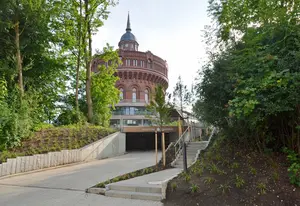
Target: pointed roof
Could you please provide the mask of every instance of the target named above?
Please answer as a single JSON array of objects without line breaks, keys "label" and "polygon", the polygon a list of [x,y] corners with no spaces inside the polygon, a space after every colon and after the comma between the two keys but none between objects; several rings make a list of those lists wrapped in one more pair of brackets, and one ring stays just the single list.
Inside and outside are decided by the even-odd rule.
[{"label": "pointed roof", "polygon": [[137,40],[135,36],[133,36],[135,35],[131,33],[131,27],[130,20],[129,11],[128,13],[127,22],[126,33],[122,35],[121,40],[120,38],[120,42],[123,41],[136,41],[137,43]]},{"label": "pointed roof", "polygon": [[126,31],[131,31],[130,18],[129,11],[128,13],[127,24]]}]

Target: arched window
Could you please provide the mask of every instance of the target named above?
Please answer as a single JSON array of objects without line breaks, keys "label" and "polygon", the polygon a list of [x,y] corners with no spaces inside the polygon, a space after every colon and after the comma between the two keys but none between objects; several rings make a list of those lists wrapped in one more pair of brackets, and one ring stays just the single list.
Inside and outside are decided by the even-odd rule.
[{"label": "arched window", "polygon": [[147,88],[145,91],[145,102],[148,103],[149,101],[149,92]]},{"label": "arched window", "polygon": [[136,102],[136,89],[134,87],[132,90],[132,102]]},{"label": "arched window", "polygon": [[120,100],[123,100],[124,98],[124,92],[123,88],[120,88]]}]

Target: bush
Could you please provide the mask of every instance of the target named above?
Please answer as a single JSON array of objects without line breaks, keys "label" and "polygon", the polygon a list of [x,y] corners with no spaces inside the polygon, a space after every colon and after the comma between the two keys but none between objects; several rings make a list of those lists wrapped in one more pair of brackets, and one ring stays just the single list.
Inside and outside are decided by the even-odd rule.
[{"label": "bush", "polygon": [[287,158],[291,165],[288,169],[290,182],[293,184],[298,186],[299,188],[300,186],[300,159],[298,155],[293,151],[286,148],[284,148],[283,150],[286,154],[287,152]]},{"label": "bush", "polygon": [[55,121],[55,124],[59,126],[62,125],[68,125],[75,124],[83,122],[85,122],[86,119],[82,112],[77,112],[76,110],[72,109],[64,109],[60,115],[59,115]]}]

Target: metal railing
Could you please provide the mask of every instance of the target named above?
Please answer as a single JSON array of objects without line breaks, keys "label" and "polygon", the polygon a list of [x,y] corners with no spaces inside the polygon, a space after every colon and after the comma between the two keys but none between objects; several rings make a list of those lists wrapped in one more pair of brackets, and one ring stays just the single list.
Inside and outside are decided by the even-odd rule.
[{"label": "metal railing", "polygon": [[145,115],[143,116],[148,115],[153,115],[153,113],[148,111],[135,111],[131,112],[121,111],[112,111],[112,115],[129,115],[127,116],[136,115]]},{"label": "metal railing", "polygon": [[147,104],[150,102],[143,99],[142,100],[140,99],[123,99],[118,102],[120,103],[143,103]]},{"label": "metal railing", "polygon": [[176,158],[178,154],[179,155],[182,151],[184,141],[185,142],[186,142],[190,141],[190,137],[189,126],[180,137],[174,145],[175,149],[175,156]]}]

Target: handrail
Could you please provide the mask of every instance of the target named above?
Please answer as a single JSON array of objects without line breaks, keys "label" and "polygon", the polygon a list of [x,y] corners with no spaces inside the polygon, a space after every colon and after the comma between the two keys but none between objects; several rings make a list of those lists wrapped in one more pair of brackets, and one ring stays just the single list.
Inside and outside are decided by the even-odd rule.
[{"label": "handrail", "polygon": [[[175,157],[177,157],[177,156],[182,150],[183,145],[182,142],[186,140],[182,139],[184,138],[186,134],[189,130],[189,127],[188,127],[177,141],[174,145],[175,149]],[[176,150],[176,146],[179,145],[179,147],[177,151]]]},{"label": "handrail", "polygon": [[178,144],[188,130],[190,128],[188,127],[177,141],[174,145],[174,147]]}]

